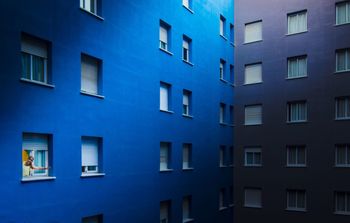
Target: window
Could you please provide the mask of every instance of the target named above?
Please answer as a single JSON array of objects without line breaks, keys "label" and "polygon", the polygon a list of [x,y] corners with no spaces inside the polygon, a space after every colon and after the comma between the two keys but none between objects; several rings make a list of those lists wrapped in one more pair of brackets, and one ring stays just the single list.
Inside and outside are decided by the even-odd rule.
[{"label": "window", "polygon": [[82,223],[102,223],[103,221],[102,215],[95,215],[97,216],[85,217],[82,219]]},{"label": "window", "polygon": [[350,213],[350,192],[342,192],[338,191],[336,192],[335,193],[335,213],[340,214],[345,214],[349,215]]},{"label": "window", "polygon": [[245,77],[244,84],[250,84],[261,83],[262,81],[262,63],[255,63],[257,64],[253,64],[245,65]]},{"label": "window", "polygon": [[192,40],[188,37],[184,35],[183,36],[183,51],[182,49],[183,55],[183,61],[187,62],[191,62],[191,56],[192,58],[191,50]]},{"label": "window", "polygon": [[222,103],[220,103],[219,118],[219,123],[221,124],[225,124],[226,122],[225,118],[226,112],[226,105]]},{"label": "window", "polygon": [[303,122],[307,121],[307,105],[305,101],[300,101],[302,102],[289,102],[287,105],[288,108],[287,113],[288,122]]},{"label": "window", "polygon": [[307,56],[300,56],[296,57],[288,58],[288,78],[292,78],[303,77],[307,76]]},{"label": "window", "polygon": [[350,49],[343,49],[341,50],[337,50],[336,53],[336,72],[350,71]]},{"label": "window", "polygon": [[183,198],[182,207],[182,218],[184,223],[186,222],[193,221],[192,212],[192,196],[187,196]]},{"label": "window", "polygon": [[50,163],[49,150],[49,135],[43,134],[27,133],[23,133],[22,150],[22,161],[23,167],[22,174],[23,178],[40,177],[45,177],[49,176],[49,172],[48,168]]},{"label": "window", "polygon": [[254,22],[246,24],[245,25],[245,38],[244,42],[247,43],[255,42],[257,41],[261,41],[262,39],[262,21],[256,21],[258,22]]},{"label": "window", "polygon": [[262,189],[254,188],[246,188],[244,191],[244,206],[247,207],[260,208],[262,207],[261,190]]},{"label": "window", "polygon": [[171,26],[164,22],[160,20],[160,27],[159,34],[160,46],[159,44],[160,49],[167,51],[170,51],[170,32]]},{"label": "window", "polygon": [[336,24],[339,25],[347,23],[350,23],[350,2],[348,1],[344,1],[346,2],[341,2],[336,4]]},{"label": "window", "polygon": [[306,166],[306,150],[305,146],[287,146],[287,166],[296,167],[302,167]]},{"label": "window", "polygon": [[230,146],[229,151],[229,165],[232,166],[234,165],[234,151],[232,146]]},{"label": "window", "polygon": [[306,210],[306,194],[305,190],[287,190],[287,210],[304,211]]},{"label": "window", "polygon": [[232,24],[230,24],[230,41],[233,45],[234,43],[234,25]]},{"label": "window", "polygon": [[230,124],[233,125],[234,125],[234,107],[232,106],[231,105],[229,110],[230,112]]},{"label": "window", "polygon": [[244,149],[245,153],[245,166],[262,166],[262,155],[261,148],[257,147],[258,148],[246,148]]},{"label": "window", "polygon": [[166,83],[161,82],[160,85],[160,110],[163,111],[170,111],[171,101],[170,102],[171,89],[171,85],[170,85]]},{"label": "window", "polygon": [[102,141],[100,138],[94,137],[82,137],[82,175],[86,175],[100,172],[99,163],[99,155],[101,152],[101,147]]},{"label": "window", "polygon": [[336,108],[335,109],[336,119],[350,119],[350,97],[348,96],[346,97],[340,97],[335,99],[335,104]]},{"label": "window", "polygon": [[225,27],[226,25],[226,21],[225,16],[224,18],[221,14],[220,16],[220,35],[224,37],[226,33]]},{"label": "window", "polygon": [[182,169],[186,170],[187,169],[192,169],[193,165],[192,167],[192,144],[185,143],[184,145],[183,143],[183,156],[182,165]]},{"label": "window", "polygon": [[183,6],[187,8],[187,9],[191,9],[192,7],[192,0],[182,0],[182,2]]},{"label": "window", "polygon": [[28,80],[33,81],[44,83],[49,83],[48,76],[48,43],[42,40],[26,35],[22,34],[21,41],[21,78]]},{"label": "window", "polygon": [[221,188],[219,194],[219,210],[225,209],[227,207],[226,204],[226,190],[225,188]]},{"label": "window", "polygon": [[169,223],[170,221],[170,215],[171,201],[169,200],[167,201],[161,201],[160,204],[160,223]]},{"label": "window", "polygon": [[191,114],[192,106],[191,107],[192,92],[187,90],[183,90],[183,115],[188,116],[192,115]]},{"label": "window", "polygon": [[232,65],[230,65],[230,81],[233,85],[235,83],[234,74],[234,66]]},{"label": "window", "polygon": [[100,9],[98,9],[99,3],[98,5],[98,0],[80,0],[80,8],[81,8],[91,13],[96,15],[98,14],[98,10]]},{"label": "window", "polygon": [[287,15],[288,19],[288,34],[294,34],[303,32],[307,31],[307,11],[302,11],[300,12],[292,13]]},{"label": "window", "polygon": [[258,125],[262,124],[262,105],[249,105],[245,106],[245,125]]},{"label": "window", "polygon": [[221,80],[224,80],[225,78],[225,66],[226,62],[224,60],[220,59],[219,75],[219,76]]},{"label": "window", "polygon": [[229,205],[232,206],[233,206],[234,202],[234,193],[232,184],[229,188]]},{"label": "window", "polygon": [[171,154],[171,143],[165,142],[161,142],[160,145],[160,171],[164,171],[172,169],[170,168]]},{"label": "window", "polygon": [[336,145],[335,150],[335,166],[338,167],[350,167],[350,145]]},{"label": "window", "polygon": [[97,59],[87,55],[82,54],[81,57],[81,92],[89,94],[97,95],[101,93],[100,84],[100,69],[101,61]]},{"label": "window", "polygon": [[226,157],[226,147],[224,146],[220,146],[219,153],[219,166],[222,167],[226,167],[226,161],[225,163],[226,159],[225,161]]}]

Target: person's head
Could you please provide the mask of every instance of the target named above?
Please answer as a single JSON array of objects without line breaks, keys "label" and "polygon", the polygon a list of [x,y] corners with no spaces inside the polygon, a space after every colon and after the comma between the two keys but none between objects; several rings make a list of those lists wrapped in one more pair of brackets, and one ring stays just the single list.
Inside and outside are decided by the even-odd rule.
[{"label": "person's head", "polygon": [[33,156],[29,156],[28,159],[28,160],[33,162],[34,161],[34,157]]}]

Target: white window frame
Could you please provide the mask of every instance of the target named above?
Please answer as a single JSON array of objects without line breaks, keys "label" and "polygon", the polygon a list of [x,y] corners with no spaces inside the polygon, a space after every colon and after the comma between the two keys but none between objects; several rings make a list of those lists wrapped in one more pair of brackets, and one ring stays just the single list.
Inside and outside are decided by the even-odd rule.
[{"label": "white window frame", "polygon": [[[245,108],[244,125],[248,126],[251,125],[261,125],[262,123],[263,109],[261,104],[258,104],[254,105],[246,105]],[[255,108],[255,113],[251,113],[253,108],[254,110]],[[253,117],[251,121],[249,118],[249,117]],[[258,111],[259,110],[261,111]]]},{"label": "white window frame", "polygon": [[160,19],[159,30],[159,48],[164,51],[169,52],[170,52],[170,32],[171,26],[163,21],[161,20]]},{"label": "white window frame", "polygon": [[[290,123],[294,123],[307,122],[308,120],[308,109],[307,102],[305,101],[293,101],[287,103],[287,122]],[[296,106],[297,114],[294,114],[293,111],[293,106]],[[296,119],[292,119],[293,113],[296,117]],[[301,109],[304,109],[305,113],[303,115]],[[302,119],[301,116],[305,115],[305,119]],[[304,106],[304,108],[301,108],[301,106]]]},{"label": "white window frame", "polygon": [[160,145],[160,158],[159,167],[159,171],[167,171],[171,170],[171,143],[169,142],[161,142]]},{"label": "white window frame", "polygon": [[[97,173],[101,172],[100,171],[100,159],[101,143],[101,139],[97,137],[83,136],[81,140],[81,146],[82,164],[81,162],[82,170],[82,175],[87,175]],[[89,164],[86,164],[93,161],[86,161],[87,157],[86,158],[88,152],[90,156],[94,153],[94,155],[97,157],[93,158],[95,160],[94,164],[87,165]],[[95,148],[96,151],[91,151],[92,148]],[[91,166],[93,169],[88,170]]]},{"label": "white window frame", "polygon": [[[350,119],[350,96],[345,96],[347,97],[339,97],[335,99],[335,119],[338,120],[346,120]],[[344,101],[341,103],[344,103],[344,111],[343,113],[345,114],[344,117],[338,116],[339,108],[339,103],[340,101]]]},{"label": "white window frame", "polygon": [[[349,24],[350,22],[350,1],[344,1],[336,3],[336,25],[338,25]],[[338,17],[339,13],[340,7],[345,7],[345,18],[346,18],[344,22],[340,22]]]},{"label": "white window frame", "polygon": [[[80,8],[93,14],[97,15],[98,12],[97,3],[98,0],[80,0]],[[92,2],[93,4],[93,8],[92,10],[91,5],[87,6],[87,3],[89,3]]]},{"label": "white window frame", "polygon": [[[262,192],[261,188],[245,188],[244,191],[244,207],[253,208],[262,208]],[[260,194],[256,194],[260,197],[258,197],[258,201],[255,203],[259,203],[260,200],[260,204],[251,204],[247,203],[247,192],[250,192],[248,191],[258,193]]]},{"label": "white window frame", "polygon": [[[262,35],[263,37],[263,25],[262,20],[258,20],[260,21],[256,21],[248,23],[245,24],[244,37],[244,42],[245,44],[250,43],[258,42],[263,40]],[[256,29],[256,30],[251,31],[250,28],[251,30],[253,26],[257,26]],[[254,38],[249,35],[253,35],[254,34],[257,36]]]},{"label": "white window frame", "polygon": [[183,90],[183,115],[186,116],[191,116],[191,108],[192,92],[188,90]]},{"label": "white window frame", "polygon": [[[348,167],[346,168],[350,167],[350,145],[348,144],[343,144],[339,145],[336,145],[335,148],[335,166],[338,167]],[[345,149],[345,163],[340,163],[338,157],[339,149]]]},{"label": "white window frame", "polygon": [[[306,211],[306,207],[307,201],[306,191],[304,190],[297,190],[287,189],[287,197],[286,202],[287,200],[286,210],[299,211]],[[289,202],[291,198],[291,193],[295,193],[295,205],[294,207],[290,206]],[[300,198],[300,196],[304,196],[304,202],[303,207],[299,207],[298,205],[298,201]]]},{"label": "white window frame", "polygon": [[[261,167],[262,165],[262,148],[260,147],[248,147],[244,148],[244,166],[247,167]],[[248,154],[252,154],[253,158],[252,164],[248,163]],[[260,154],[260,163],[257,162],[256,158],[256,154]]]},{"label": "white window frame", "polygon": [[171,85],[167,83],[163,82],[160,82],[160,94],[159,105],[160,111],[164,111],[169,112],[171,111]]},{"label": "white window frame", "polygon": [[[301,56],[292,57],[288,58],[288,67],[287,78],[290,79],[306,77],[308,76],[307,66],[308,64],[307,56],[305,55]],[[304,68],[306,69],[305,74],[301,74],[300,71],[300,69],[301,63],[305,60],[306,67]],[[297,68],[297,74],[292,75],[292,68],[291,70],[292,65],[295,61]]]},{"label": "white window frame", "polygon": [[255,84],[262,83],[263,81],[263,77],[262,79],[263,74],[263,70],[262,63],[260,62],[258,63],[250,64],[246,64],[245,66],[244,81],[244,85]]},{"label": "white window frame", "polygon": [[191,58],[192,54],[191,49],[192,40],[188,37],[184,35],[183,36],[182,53],[182,57],[183,61],[188,62],[186,63],[191,63]]},{"label": "white window frame", "polygon": [[[350,192],[344,191],[335,191],[334,195],[335,207],[335,214],[348,215],[350,215],[350,207],[348,205],[350,197]],[[342,196],[340,195],[344,196],[344,210],[339,210],[338,203],[339,196]]]},{"label": "white window frame", "polygon": [[[287,14],[287,18],[288,22],[287,24],[288,28],[288,35],[298,34],[299,33],[303,33],[308,31],[308,15],[307,10],[304,10],[300,11]],[[305,20],[306,24],[305,25],[305,29],[303,29],[300,27],[295,31],[291,30],[291,19],[296,16],[297,21],[298,23],[301,21],[299,21],[304,14],[305,14]]]},{"label": "white window frame", "polygon": [[[286,152],[287,150],[286,158],[288,168],[289,167],[306,167],[307,165],[307,151],[305,146],[287,146]],[[291,150],[295,150],[296,157],[295,158],[295,163],[290,163],[290,156]],[[302,150],[304,153],[304,163],[300,163],[299,158],[299,154]]]},{"label": "white window frame", "polygon": [[[336,50],[336,72],[346,72],[350,71],[350,48],[348,48],[344,49]],[[339,69],[338,65],[339,57],[340,54],[344,54],[345,56],[345,69]]]}]

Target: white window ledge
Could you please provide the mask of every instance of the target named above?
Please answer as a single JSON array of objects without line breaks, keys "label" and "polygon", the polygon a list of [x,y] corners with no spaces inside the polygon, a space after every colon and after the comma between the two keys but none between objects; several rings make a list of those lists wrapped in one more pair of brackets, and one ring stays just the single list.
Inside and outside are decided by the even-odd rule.
[{"label": "white window ledge", "polygon": [[292,33],[287,33],[286,36],[291,36],[301,34],[306,33],[309,31],[307,30],[305,31],[298,32]]},{"label": "white window ledge", "polygon": [[83,91],[80,91],[81,94],[89,96],[96,97],[102,99],[106,98],[104,97],[106,96],[91,93]]},{"label": "white window ledge", "polygon": [[54,180],[57,178],[53,176],[34,176],[32,177],[23,177],[21,180],[21,182],[28,182],[41,181],[45,181]]},{"label": "white window ledge", "polygon": [[350,23],[350,22],[346,22],[344,23],[338,24],[334,24],[335,27],[344,26],[345,25],[349,25]]},{"label": "white window ledge", "polygon": [[255,123],[251,124],[246,124],[245,122],[244,126],[259,126],[263,124],[261,123],[257,123],[253,124]]},{"label": "white window ledge", "polygon": [[195,169],[191,167],[188,168],[182,168],[183,171],[193,171]]},{"label": "white window ledge", "polygon": [[184,5],[182,6],[191,13],[194,14],[194,11],[188,7]]},{"label": "white window ledge", "polygon": [[307,210],[303,208],[287,208],[284,210],[289,211],[302,212],[306,212]]},{"label": "white window ledge", "polygon": [[174,114],[174,111],[166,110],[159,109],[161,110],[159,111],[170,114]]},{"label": "white window ledge", "polygon": [[220,81],[226,84],[230,83],[226,80],[222,78],[220,78]]},{"label": "white window ledge", "polygon": [[245,45],[257,43],[264,41],[261,39],[262,40],[257,40],[249,42],[244,42],[243,45]]},{"label": "white window ledge", "polygon": [[172,172],[174,170],[172,169],[163,169],[159,170],[159,172]]},{"label": "white window ledge", "polygon": [[228,40],[227,37],[223,36],[225,35],[219,34],[226,42]]},{"label": "white window ledge", "polygon": [[340,215],[350,215],[350,212],[338,211],[336,211],[332,213],[335,213],[333,214]]},{"label": "white window ledge", "polygon": [[304,124],[308,122],[307,120],[303,120],[299,121],[287,121],[287,124]]},{"label": "white window ledge", "polygon": [[101,20],[102,21],[104,21],[104,18],[98,15],[87,10],[83,8],[81,8],[79,9],[87,13],[88,14],[93,16]]},{"label": "white window ledge", "polygon": [[191,66],[195,66],[194,65],[192,62],[184,60],[183,58],[182,60],[183,62]]},{"label": "white window ledge", "polygon": [[335,71],[334,74],[336,74],[349,73],[350,71],[350,70],[342,70],[340,71]]},{"label": "white window ledge", "polygon": [[228,124],[224,122],[220,122],[218,123],[222,126],[227,126]]},{"label": "white window ledge", "polygon": [[220,206],[219,211],[223,211],[228,209],[228,207],[221,207]]},{"label": "white window ledge", "polygon": [[82,173],[81,176],[81,178],[96,177],[101,177],[105,176],[105,173]]},{"label": "white window ledge", "polygon": [[20,78],[20,81],[24,82],[38,85],[50,88],[55,88],[55,85],[48,84],[43,82],[32,80],[27,79],[23,78]]},{"label": "white window ledge", "polygon": [[189,219],[185,219],[184,218],[183,223],[193,222],[195,220],[191,218],[187,218]]},{"label": "white window ledge", "polygon": [[254,85],[261,84],[264,82],[262,81],[260,82],[248,83],[244,83],[243,86]]},{"label": "white window ledge", "polygon": [[335,121],[345,121],[350,120],[350,117],[347,117],[343,118],[335,118]]},{"label": "white window ledge", "polygon": [[188,118],[193,119],[194,117],[190,115],[182,114],[182,116]]},{"label": "white window ledge", "polygon": [[286,77],[286,80],[290,80],[301,79],[309,77],[306,75],[304,76],[290,77]]},{"label": "white window ledge", "polygon": [[173,53],[167,50],[160,47],[158,48],[163,52],[167,53],[169,55],[173,56]]},{"label": "white window ledge", "polygon": [[337,164],[333,167],[338,168],[350,168],[350,164],[346,165],[348,164]]}]

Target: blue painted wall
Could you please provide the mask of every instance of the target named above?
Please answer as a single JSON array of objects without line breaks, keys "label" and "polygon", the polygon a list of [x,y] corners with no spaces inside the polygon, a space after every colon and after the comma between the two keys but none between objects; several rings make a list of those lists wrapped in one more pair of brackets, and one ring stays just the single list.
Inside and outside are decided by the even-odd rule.
[{"label": "blue painted wall", "polygon": [[[158,0],[117,1],[103,0],[101,20],[79,9],[79,1],[12,0],[0,2],[1,37],[0,107],[1,183],[0,222],[36,222],[80,222],[82,217],[103,213],[104,222],[157,222],[159,218],[159,201],[172,199],[172,222],[180,222],[182,218],[182,196],[192,195],[193,216],[197,222],[232,222],[233,217],[232,208],[218,212],[218,196],[220,187],[227,188],[233,184],[231,168],[218,168],[219,145],[233,146],[233,127],[228,125],[219,125],[219,103],[233,104],[233,85],[219,80],[219,60],[223,57],[227,61],[226,65],[233,64],[233,44],[219,36],[219,20],[220,14],[226,17],[226,27],[228,36],[229,23],[233,23],[233,0],[209,0],[193,1],[193,14],[183,7],[181,0],[162,1]],[[51,73],[54,89],[20,81],[21,65],[20,61],[21,39],[22,31],[51,42]],[[21,183],[22,169],[21,149],[23,132],[52,134],[52,154],[51,171],[56,180]],[[102,82],[104,99],[97,98],[80,94],[80,58],[82,52],[103,60]],[[97,136],[103,138],[103,172],[107,175],[96,178],[81,178],[81,136]],[[172,173],[159,173],[159,141],[172,142]],[[172,57],[159,49],[159,19],[172,25]],[[159,112],[159,86],[160,80],[172,84],[172,114]],[[193,171],[181,171],[182,159],[182,143],[193,143]],[[193,59],[194,66],[190,66],[181,60],[182,39],[183,33],[192,39]],[[192,90],[193,120],[182,116],[182,89]]]}]

